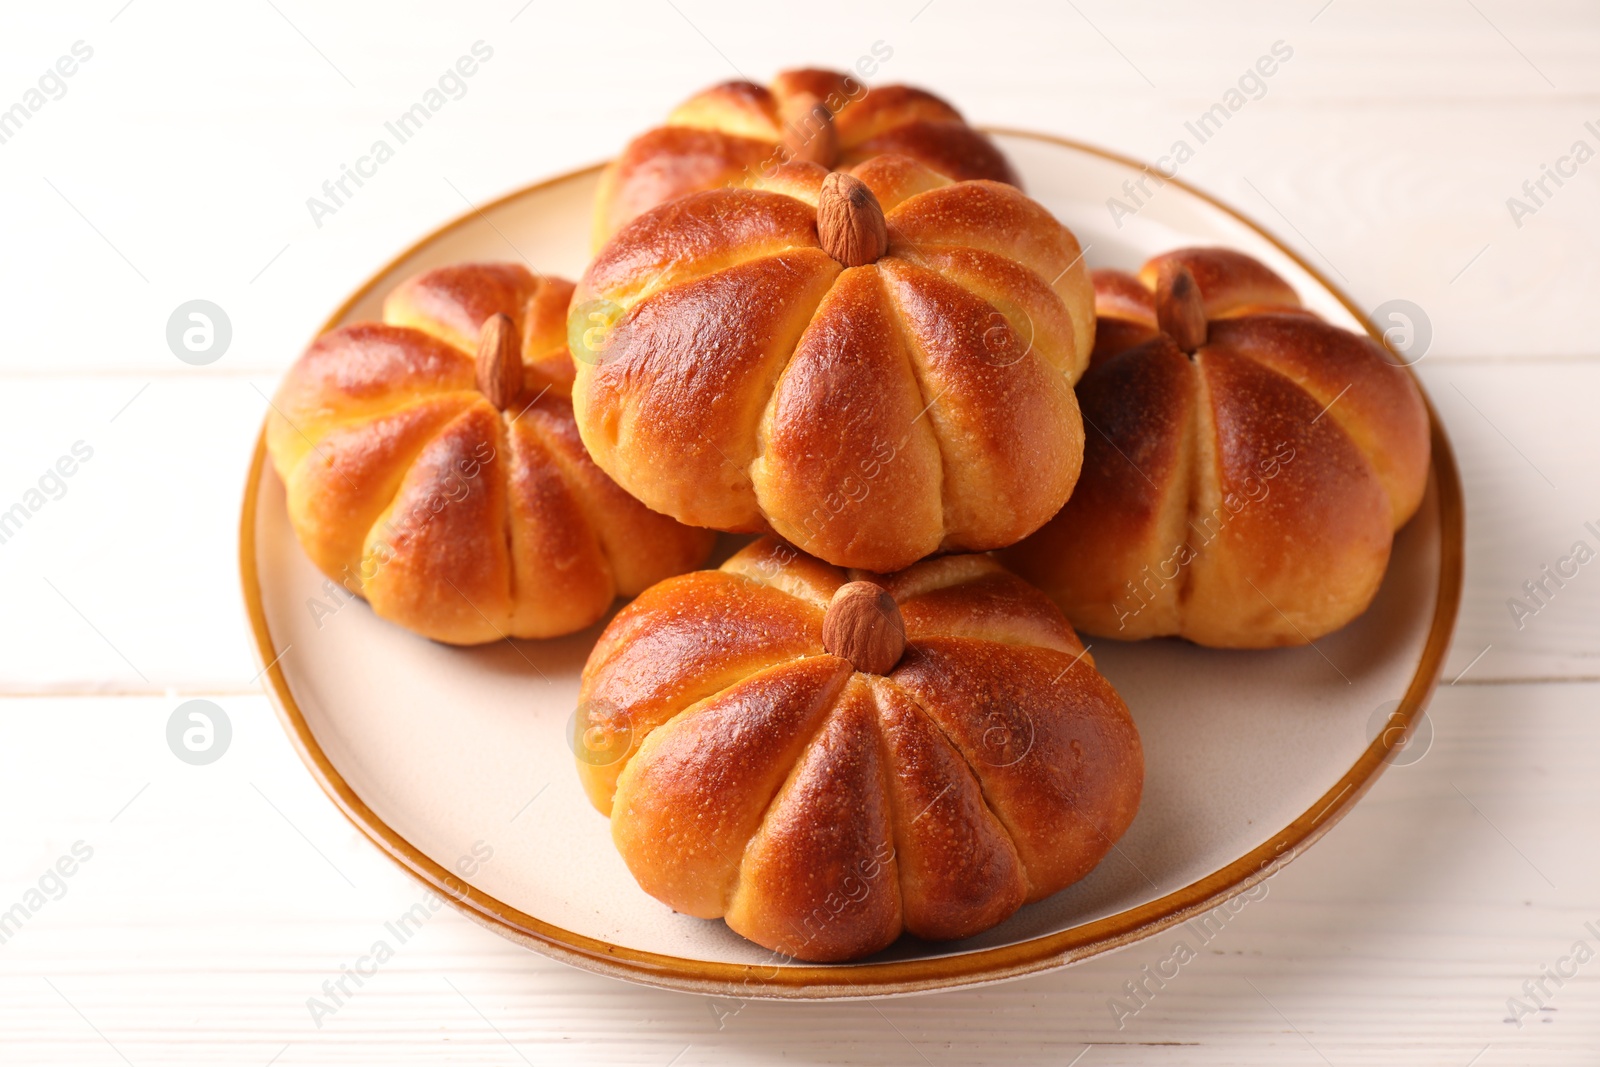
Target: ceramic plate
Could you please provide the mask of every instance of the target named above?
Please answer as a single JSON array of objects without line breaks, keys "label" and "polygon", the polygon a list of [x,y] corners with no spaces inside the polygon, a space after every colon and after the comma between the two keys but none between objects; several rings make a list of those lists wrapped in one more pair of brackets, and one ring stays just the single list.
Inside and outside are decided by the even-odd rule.
[{"label": "ceramic plate", "polygon": [[[386,853],[477,921],[530,948],[591,971],[666,987],[740,997],[814,998],[895,994],[973,985],[1059,967],[1155,934],[1247,890],[1312,843],[1355,803],[1420,719],[1449,642],[1461,589],[1462,495],[1448,441],[1434,419],[1432,484],[1418,516],[1399,534],[1386,581],[1366,615],[1312,647],[1266,652],[1219,652],[1172,641],[1094,643],[1092,654],[1131,708],[1143,740],[1148,770],[1142,808],[1124,839],[1090,876],[977,937],[947,944],[904,938],[882,954],[853,964],[818,966],[778,959],[717,923],[676,914],[639,890],[610,842],[608,822],[591,808],[579,787],[567,738],[582,666],[600,626],[564,639],[461,649],[431,643],[374,617],[363,603],[331,595],[290,531],[283,489],[258,442],[240,524],[242,582],[268,690],[311,773],[341,810]],[[1308,265],[1240,214],[1174,180],[1118,228],[1105,204],[1141,166],[1098,150],[1039,135],[999,132],[1029,191],[1076,232],[1093,267],[1135,267],[1148,256],[1183,244],[1217,243],[1250,253],[1291,281],[1309,307],[1342,327],[1371,330],[1361,314]],[[376,274],[326,324],[379,318],[382,296],[399,280],[422,269],[461,260],[522,258],[540,270],[576,278],[585,266],[596,167],[522,190],[442,227]],[[465,879],[456,865],[476,847],[493,853]]]}]

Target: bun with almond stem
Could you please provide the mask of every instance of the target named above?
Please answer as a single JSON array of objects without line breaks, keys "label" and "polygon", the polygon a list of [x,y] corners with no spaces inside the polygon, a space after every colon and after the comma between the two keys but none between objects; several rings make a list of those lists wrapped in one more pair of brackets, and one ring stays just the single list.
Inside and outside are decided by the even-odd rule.
[{"label": "bun with almond stem", "polygon": [[1083,436],[1072,385],[1086,366],[1093,339],[1092,290],[1077,239],[1044,208],[1011,186],[991,181],[954,182],[906,157],[885,154],[842,173],[808,163],[787,163],[756,188],[715,189],[665,203],[630,223],[596,256],[573,297],[572,335],[604,339],[578,349],[573,401],[584,442],[602,469],[649,506],[689,524],[737,532],[773,532],[834,565],[894,572],[935,551],[985,551],[1016,542],[1060,509],[1078,475]]},{"label": "bun with almond stem", "polygon": [[1071,500],[1043,529],[1004,553],[1005,561],[1052,596],[1075,625],[1091,635],[1128,639],[1175,635],[1215,647],[1254,648],[1304,644],[1345,625],[1369,606],[1383,578],[1395,533],[1421,505],[1430,461],[1429,418],[1422,396],[1409,372],[1373,339],[1331,325],[1303,307],[1293,289],[1265,265],[1236,251],[1188,247],[1152,259],[1136,275],[1100,270],[1093,275],[1099,319],[1091,369],[1077,386],[1087,432],[1083,473]]},{"label": "bun with almond stem", "polygon": [[842,571],[769,537],[744,548],[720,568],[667,579],[624,608],[604,631],[583,672],[575,741],[580,778],[595,808],[610,818],[613,839],[642,889],[676,911],[707,919],[724,918],[731,929],[773,951],[807,961],[848,961],[883,949],[905,932],[934,941],[969,937],[1085,876],[1105,857],[1136,815],[1144,779],[1141,741],[1126,708],[1053,603],[986,555],[946,556],[886,576]]},{"label": "bun with almond stem", "polygon": [[323,574],[368,600],[376,614],[427,637],[454,644],[475,644],[510,637],[550,637],[579,630],[600,618],[618,595],[629,596],[705,561],[713,536],[655,514],[621,490],[586,455],[574,422],[570,397],[573,367],[566,343],[565,318],[572,282],[537,276],[519,264],[479,263],[438,268],[413,277],[388,294],[382,323],[358,323],[334,329],[316,340],[285,375],[267,422],[267,444],[277,473],[287,488],[289,517],[304,550]]},{"label": "bun with almond stem", "polygon": [[695,95],[672,112],[665,125],[635,138],[603,173],[595,203],[594,246],[599,247],[629,221],[652,208],[682,196],[723,186],[747,184],[786,162],[813,162],[828,168],[849,168],[878,155],[891,153],[909,157],[953,180],[989,179],[1021,187],[1017,173],[988,137],[967,125],[955,108],[923,90],[897,85],[869,88],[854,76],[825,70],[804,69],[781,72],[768,88],[745,80],[720,84]]}]

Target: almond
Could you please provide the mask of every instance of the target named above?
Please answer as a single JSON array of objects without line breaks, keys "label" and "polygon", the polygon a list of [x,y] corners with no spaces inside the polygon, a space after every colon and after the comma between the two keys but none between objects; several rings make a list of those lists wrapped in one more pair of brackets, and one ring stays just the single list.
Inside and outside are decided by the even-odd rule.
[{"label": "almond", "polygon": [[833,596],[823,619],[823,643],[827,651],[849,661],[859,672],[886,675],[899,661],[906,645],[903,619],[894,598],[884,589],[870,581],[854,581],[842,585]]},{"label": "almond", "polygon": [[847,268],[873,263],[885,253],[888,243],[886,223],[881,205],[869,187],[858,179],[841,171],[828,174],[821,187],[817,209],[818,234],[823,250]]},{"label": "almond", "polygon": [[1161,265],[1155,297],[1158,324],[1161,331],[1169,335],[1184,353],[1192,353],[1205,344],[1208,330],[1202,295],[1189,267],[1177,261],[1169,260]]},{"label": "almond", "polygon": [[514,323],[508,316],[498,313],[490,317],[482,324],[475,365],[477,387],[498,410],[505,411],[516,401],[522,389],[523,373],[518,332]]}]

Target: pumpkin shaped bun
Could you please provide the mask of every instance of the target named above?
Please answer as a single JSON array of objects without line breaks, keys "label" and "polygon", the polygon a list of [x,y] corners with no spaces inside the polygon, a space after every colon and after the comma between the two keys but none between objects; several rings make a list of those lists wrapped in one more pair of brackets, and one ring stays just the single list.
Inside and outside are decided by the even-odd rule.
[{"label": "pumpkin shaped bun", "polygon": [[1021,185],[1013,168],[988,137],[967,125],[957,110],[929,92],[902,85],[869,88],[854,76],[825,70],[803,69],[781,72],[769,88],[745,80],[719,84],[695,95],[671,112],[665,125],[635,138],[603,173],[595,202],[594,241],[596,249],[631,219],[658,205],[687,194],[728,185],[743,184],[785,162],[807,161],[846,169],[879,154],[892,153],[910,157],[954,180],[988,179]]},{"label": "pumpkin shaped bun", "polygon": [[1040,531],[1004,554],[1007,563],[1052,596],[1075,625],[1090,634],[1128,639],[1172,635],[1216,647],[1253,648],[1305,644],[1348,623],[1369,606],[1384,576],[1395,532],[1419,509],[1430,463],[1429,414],[1410,373],[1371,338],[1332,326],[1302,307],[1292,288],[1267,267],[1244,254],[1217,248],[1190,248],[1155,257],[1136,275],[1100,270],[1094,276],[1099,325],[1092,367],[1077,387],[1088,432],[1082,478],[1065,508]]},{"label": "pumpkin shaped bun", "polygon": [[1092,288],[1077,241],[1049,212],[1013,187],[992,181],[953,181],[908,158],[884,154],[843,173],[809,163],[787,163],[754,187],[704,191],[661,205],[625,226],[590,265],[573,299],[574,405],[582,437],[598,465],[646,505],[688,524],[735,532],[772,532],[832,564],[890,573],[936,551],[988,550],[1013,543],[1042,525],[1065,502],[1079,473],[1083,434],[1072,386],[1087,365],[1094,331]]},{"label": "pumpkin shaped bun", "polygon": [[570,398],[572,362],[565,345],[565,314],[572,283],[536,276],[519,264],[484,263],[439,268],[414,277],[387,296],[382,323],[363,322],[337,328],[318,338],[290,369],[276,396],[265,433],[274,466],[287,489],[289,518],[308,557],[330,578],[367,599],[377,615],[438,641],[468,645],[510,637],[548,637],[577,631],[599,619],[618,595],[634,595],[663,578],[699,566],[711,549],[712,536],[653,513],[616,486],[587,456],[575,427]]},{"label": "pumpkin shaped bun", "polygon": [[610,817],[613,839],[642,889],[677,911],[706,919],[723,917],[731,929],[769,949],[806,961],[839,961],[877,952],[904,932],[939,941],[971,936],[1087,875],[1109,851],[1136,815],[1143,782],[1143,750],[1128,711],[1051,601],[985,555],[945,556],[888,576],[844,572],[769,537],[744,548],[720,568],[668,579],[623,608],[603,633],[583,672],[575,742],[580,776],[594,806]]}]

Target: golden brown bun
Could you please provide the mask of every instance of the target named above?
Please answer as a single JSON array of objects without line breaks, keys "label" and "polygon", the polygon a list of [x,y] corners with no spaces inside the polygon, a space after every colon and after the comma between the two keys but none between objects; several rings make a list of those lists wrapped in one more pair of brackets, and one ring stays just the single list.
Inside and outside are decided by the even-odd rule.
[{"label": "golden brown bun", "polygon": [[[1135,816],[1143,783],[1143,750],[1128,711],[1052,602],[986,556],[941,557],[888,576],[845,573],[770,537],[749,546],[721,567],[664,581],[623,609],[602,635],[583,672],[578,772],[593,804],[611,818],[614,841],[643,889],[681,913],[725,920],[738,933],[774,951],[813,962],[852,959],[880,950],[904,932],[939,941],[973,935],[1084,876],[1104,857]],[[824,647],[822,619],[841,584],[864,577],[888,590],[903,617],[906,651],[887,675],[863,673]]]},{"label": "golden brown bun", "polygon": [[492,262],[449,265],[420,273],[400,283],[384,300],[384,321],[390,325],[409,326],[429,334],[470,355],[476,351],[482,323],[496,313],[505,313],[519,325],[525,388],[536,392],[548,385],[552,393],[570,396],[574,367],[567,345],[565,318],[575,285],[567,279],[536,275],[519,263]]},{"label": "golden brown bun", "polygon": [[[291,368],[277,393],[266,429],[269,452],[287,490],[289,515],[305,552],[326,575],[370,602],[376,614],[433,639],[458,644],[570,633],[596,621],[618,595],[634,595],[657,581],[700,565],[711,548],[712,536],[653,513],[621,490],[588,458],[576,429],[569,395],[573,366],[566,347],[565,314],[572,283],[534,275],[517,264],[467,264],[428,271],[401,284],[385,301],[385,324],[358,322],[319,337]],[[505,412],[498,410],[476,386],[474,354],[484,320],[497,313],[510,317],[520,346],[524,388]]]},{"label": "golden brown bun", "polygon": [[[1366,609],[1382,580],[1395,531],[1415,513],[1424,492],[1430,457],[1428,415],[1413,378],[1371,339],[1329,325],[1302,307],[1291,288],[1261,263],[1235,252],[1197,247],[1157,257],[1135,276],[1099,270],[1094,277],[1099,325],[1093,365],[1078,386],[1087,433],[1083,473],[1070,501],[1042,530],[1005,553],[1005,561],[1052,596],[1075,625],[1090,634],[1127,639],[1175,635],[1206,645],[1241,648],[1304,644],[1344,625]],[[1187,266],[1199,287],[1209,325],[1205,341],[1191,356],[1158,329],[1153,288],[1168,261]]]},{"label": "golden brown bun", "polygon": [[573,330],[598,317],[614,323],[603,351],[580,353],[573,395],[579,426],[595,462],[648,506],[693,525],[743,532],[773,532],[831,563],[888,573],[938,550],[974,551],[1011,544],[1039,527],[1062,505],[1078,475],[1083,436],[1072,386],[1087,364],[1093,336],[1093,292],[1076,239],[1043,208],[1011,186],[989,181],[952,182],[904,156],[879,156],[852,169],[886,212],[887,252],[873,263],[846,269],[819,245],[816,204],[827,171],[812,163],[785,163],[757,187],[700,192],[653,209],[627,226],[594,259],[573,299]]},{"label": "golden brown bun", "polygon": [[[954,180],[989,179],[1020,187],[1020,180],[1004,156],[986,136],[968,126],[954,107],[919,89],[897,85],[870,89],[852,76],[824,70],[794,70],[781,73],[769,88],[744,81],[726,83],[704,90],[673,110],[665,125],[637,137],[604,172],[596,199],[594,241],[596,249],[630,220],[660,204],[694,192],[745,183],[792,159],[793,150],[823,154],[823,164],[846,169],[885,152],[908,156]],[[817,135],[793,109],[812,97],[831,113],[835,134],[826,151],[812,140]]]}]

